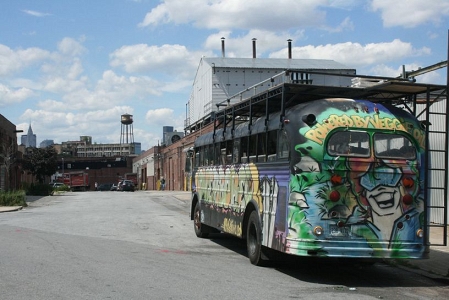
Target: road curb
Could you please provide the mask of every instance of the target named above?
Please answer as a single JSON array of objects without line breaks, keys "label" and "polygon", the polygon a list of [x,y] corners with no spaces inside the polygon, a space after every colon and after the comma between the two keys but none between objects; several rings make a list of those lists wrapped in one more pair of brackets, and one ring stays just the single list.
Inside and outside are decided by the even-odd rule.
[{"label": "road curb", "polygon": [[5,212],[9,212],[21,210],[24,207],[20,206],[0,206],[0,213]]}]

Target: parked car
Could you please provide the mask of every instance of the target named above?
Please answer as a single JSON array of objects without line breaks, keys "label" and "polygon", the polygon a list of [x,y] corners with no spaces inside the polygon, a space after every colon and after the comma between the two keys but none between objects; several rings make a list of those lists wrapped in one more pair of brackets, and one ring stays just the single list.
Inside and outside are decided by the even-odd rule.
[{"label": "parked car", "polygon": [[62,191],[68,191],[69,189],[64,183],[58,182],[49,183],[52,190],[50,191],[50,195],[54,195],[55,192]]},{"label": "parked car", "polygon": [[52,184],[52,186],[55,190],[55,188],[59,188],[65,186],[65,184],[60,182],[56,182]]},{"label": "parked car", "polygon": [[119,184],[114,184],[116,183],[112,184],[112,185],[110,190],[113,191],[117,191],[119,186],[121,182],[117,183]]},{"label": "parked car", "polygon": [[134,192],[135,188],[134,183],[130,180],[123,180],[120,185],[119,183],[118,190],[121,191],[129,191]]},{"label": "parked car", "polygon": [[102,183],[104,184],[100,184],[97,188],[97,191],[110,191],[113,185],[112,183]]}]

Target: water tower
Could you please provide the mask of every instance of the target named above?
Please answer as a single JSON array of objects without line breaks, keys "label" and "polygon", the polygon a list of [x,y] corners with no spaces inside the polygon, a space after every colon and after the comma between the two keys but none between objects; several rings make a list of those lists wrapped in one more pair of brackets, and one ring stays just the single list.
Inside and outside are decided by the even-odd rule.
[{"label": "water tower", "polygon": [[129,114],[125,114],[121,115],[121,131],[120,144],[134,144],[133,127],[133,116]]}]

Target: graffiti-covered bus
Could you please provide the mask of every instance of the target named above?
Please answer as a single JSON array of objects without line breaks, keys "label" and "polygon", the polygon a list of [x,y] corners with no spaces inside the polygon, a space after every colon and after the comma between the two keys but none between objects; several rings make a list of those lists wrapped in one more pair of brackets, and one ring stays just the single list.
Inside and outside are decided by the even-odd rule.
[{"label": "graffiti-covered bus", "polygon": [[268,248],[289,254],[301,256],[372,259],[401,258],[426,258],[428,254],[426,216],[425,163],[426,139],[425,122],[420,122],[409,112],[391,105],[361,100],[342,98],[324,98],[290,106],[283,111],[271,112],[253,121],[248,118],[235,116],[229,123],[234,125],[231,130],[225,126],[197,137],[194,147],[194,169],[192,187],[191,217],[197,237],[205,237],[214,232],[224,232],[247,240],[248,258],[255,265],[263,264],[269,254]]}]

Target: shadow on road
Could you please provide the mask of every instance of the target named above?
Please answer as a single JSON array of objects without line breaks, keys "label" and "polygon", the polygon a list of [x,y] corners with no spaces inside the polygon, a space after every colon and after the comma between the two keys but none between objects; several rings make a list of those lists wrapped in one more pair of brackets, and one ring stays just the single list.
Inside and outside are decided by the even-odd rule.
[{"label": "shadow on road", "polygon": [[[310,257],[300,257],[281,253],[268,249],[270,260],[265,264],[264,268],[271,268],[302,281],[313,283],[322,284],[339,285],[351,287],[371,287],[375,288],[384,287],[448,287],[449,280],[430,278],[396,267],[393,263],[381,260],[375,261],[366,261],[346,259]],[[243,256],[247,257],[246,241],[226,234],[210,234],[210,240],[217,244]],[[250,266],[249,258],[247,264]]]}]

